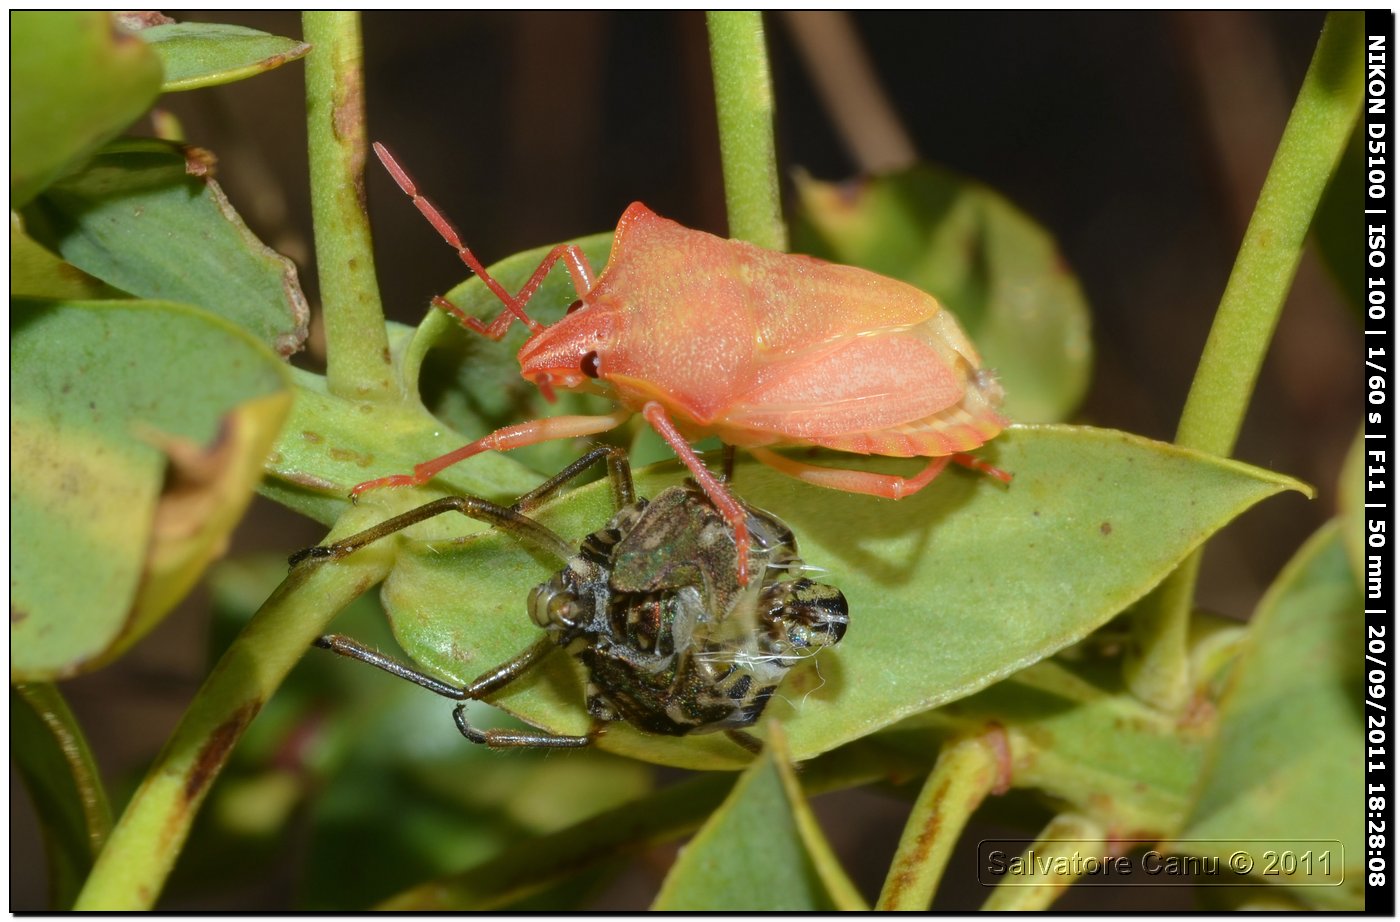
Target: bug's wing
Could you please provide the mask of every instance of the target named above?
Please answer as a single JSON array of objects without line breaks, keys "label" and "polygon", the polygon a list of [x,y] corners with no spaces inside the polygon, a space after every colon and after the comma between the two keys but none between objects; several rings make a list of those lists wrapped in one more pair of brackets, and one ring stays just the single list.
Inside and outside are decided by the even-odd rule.
[{"label": "bug's wing", "polygon": [[852,337],[906,330],[925,324],[940,314],[952,319],[934,297],[908,284],[856,267],[840,265],[798,254],[775,253],[739,242],[731,243],[750,302],[759,351],[775,358],[791,358],[815,350],[824,350]]},{"label": "bug's wing", "polygon": [[768,434],[767,442],[821,445],[847,451],[898,456],[935,456],[973,449],[1000,431],[1007,423],[996,411],[1001,393],[993,375],[980,369],[931,330],[922,327],[854,337],[818,353],[809,353],[766,369],[762,382],[732,403],[725,414],[729,438],[739,444],[755,444],[761,440],[743,438],[742,431]]}]

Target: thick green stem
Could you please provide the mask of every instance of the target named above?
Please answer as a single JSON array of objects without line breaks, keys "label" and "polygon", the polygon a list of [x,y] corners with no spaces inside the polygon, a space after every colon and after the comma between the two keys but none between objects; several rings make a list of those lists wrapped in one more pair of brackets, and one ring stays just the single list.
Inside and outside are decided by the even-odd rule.
[{"label": "thick green stem", "polygon": [[180,851],[198,809],[239,738],[294,665],[339,610],[387,574],[392,557],[369,549],[336,564],[302,568],[288,577],[252,619],[212,671],[109,836],[75,905],[75,909],[111,911],[151,909]]},{"label": "thick green stem", "polygon": [[773,127],[774,102],[761,15],[755,11],[707,12],[707,16],[730,236],[775,250],[787,249],[786,229],[782,217]]},{"label": "thick green stem", "polygon": [[304,38],[314,46],[306,60],[306,83],[311,195],[317,267],[327,348],[327,376],[329,391],[344,398],[370,400],[396,398],[400,394],[393,373],[375,271],[370,231],[365,205],[364,172],[366,153],[364,97],[361,66],[362,50],[358,13],[321,11],[303,13]]},{"label": "thick green stem", "polygon": [[[1259,198],[1217,312],[1178,427],[1177,443],[1227,457],[1233,450],[1262,362],[1298,265],[1313,215],[1348,141],[1362,103],[1363,15],[1355,12],[1330,13]],[[1188,700],[1191,684],[1188,667],[1187,638],[1200,552],[1187,559],[1137,610],[1134,625],[1135,655],[1127,661],[1129,687],[1142,699],[1165,709],[1178,709]]]},{"label": "thick green stem", "polygon": [[994,728],[984,733],[950,741],[943,748],[911,811],[876,906],[881,911],[927,911],[954,847],[971,815],[1004,776],[1002,768],[1006,747],[1004,731]]}]

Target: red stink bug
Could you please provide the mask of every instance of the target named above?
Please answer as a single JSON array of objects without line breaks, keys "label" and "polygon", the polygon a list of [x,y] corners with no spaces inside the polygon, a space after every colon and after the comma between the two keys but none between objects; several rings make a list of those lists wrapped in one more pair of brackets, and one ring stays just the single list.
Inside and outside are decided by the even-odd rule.
[{"label": "red stink bug", "polygon": [[[634,202],[618,222],[608,263],[596,279],[579,248],[562,244],[551,251],[514,296],[496,282],[381,143],[373,148],[403,192],[506,308],[486,325],[437,296],[433,303],[476,332],[498,341],[517,317],[532,333],[518,354],[522,374],[550,397],[555,388],[592,391],[617,401],[619,408],[601,416],[557,416],[505,427],[463,447],[416,466],[413,474],[388,476],[358,484],[352,494],[387,486],[422,485],[448,466],[487,450],[501,451],[554,439],[592,435],[614,428],[639,411],[666,441],[731,525],[740,548],[747,549],[745,514],[724,483],[706,468],[687,440],[715,435],[790,476],[824,487],[891,498],[912,495],[933,480],[951,459],[1008,481],[1010,476],[965,453],[997,435],[1008,423],[997,411],[1003,391],[955,320],[933,297],[913,286],[861,269],[770,250],[683,227]],[[810,465],[774,454],[773,446],[818,446],[856,453],[932,459],[922,472],[911,478]],[[524,308],[553,265],[563,260],[579,297],[562,320],[547,328],[530,318]]]}]

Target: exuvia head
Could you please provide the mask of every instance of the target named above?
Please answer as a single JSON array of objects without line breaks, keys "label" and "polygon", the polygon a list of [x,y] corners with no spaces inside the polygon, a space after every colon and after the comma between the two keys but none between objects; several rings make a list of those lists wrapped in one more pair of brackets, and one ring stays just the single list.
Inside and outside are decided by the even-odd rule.
[{"label": "exuvia head", "polygon": [[832,586],[806,579],[800,579],[791,582],[778,584],[765,592],[777,603],[768,616],[775,627],[783,634],[793,653],[814,652],[820,648],[836,644],[843,638],[849,622],[848,603],[840,590]]}]

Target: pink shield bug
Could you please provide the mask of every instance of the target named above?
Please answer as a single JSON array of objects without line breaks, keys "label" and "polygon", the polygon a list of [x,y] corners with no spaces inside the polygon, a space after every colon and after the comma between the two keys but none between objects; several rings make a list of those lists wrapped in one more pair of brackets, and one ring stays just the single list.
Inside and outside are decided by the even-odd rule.
[{"label": "pink shield bug", "polygon": [[[596,278],[578,247],[556,246],[514,296],[494,279],[381,143],[373,149],[397,183],[457,254],[505,306],[492,323],[484,324],[439,296],[433,303],[476,332],[498,341],[517,317],[532,333],[518,354],[522,375],[551,397],[554,389],[587,390],[614,399],[619,408],[600,416],[556,416],[505,427],[461,448],[416,466],[412,474],[379,478],[354,486],[353,495],[388,486],[421,485],[450,465],[487,450],[502,451],[553,439],[588,436],[612,429],[639,412],[668,443],[734,529],[741,564],[747,560],[745,514],[723,482],[706,468],[687,440],[715,435],[789,476],[824,487],[891,498],[910,496],[931,482],[951,459],[1009,482],[1010,476],[965,453],[997,435],[1008,423],[997,411],[1003,391],[951,314],[931,294],[866,270],[770,250],[686,228],[634,202],[619,220],[607,265]],[[932,459],[914,478],[812,465],[777,455],[774,446],[816,446],[863,454]],[[560,321],[546,328],[527,315],[525,306],[554,264],[562,259],[579,297]]]}]

